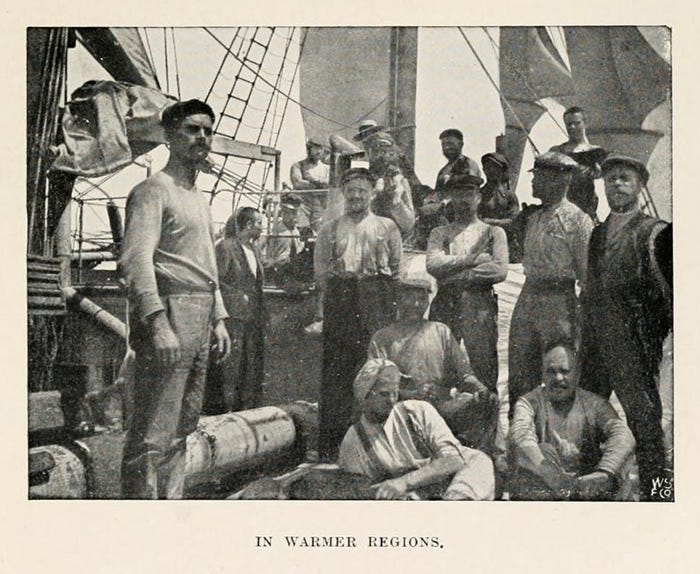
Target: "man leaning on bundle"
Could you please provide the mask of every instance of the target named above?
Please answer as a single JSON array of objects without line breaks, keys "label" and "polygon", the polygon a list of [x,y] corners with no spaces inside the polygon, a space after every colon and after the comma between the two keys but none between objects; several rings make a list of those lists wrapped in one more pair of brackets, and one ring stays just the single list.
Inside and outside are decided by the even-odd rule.
[{"label": "man leaning on bundle", "polygon": [[520,398],[516,403],[510,428],[509,443],[516,467],[509,488],[512,500],[611,500],[617,495],[626,461],[634,451],[635,441],[628,427],[619,417],[609,402],[597,395],[579,388],[579,366],[576,352],[569,341],[554,342],[544,352],[542,363],[542,385]]},{"label": "man leaning on bundle", "polygon": [[393,362],[383,359],[369,359],[355,378],[353,390],[361,412],[360,420],[348,430],[340,448],[339,465],[343,470],[370,477],[375,483],[376,499],[395,500],[430,498],[441,498],[445,500],[494,500],[494,476],[492,464],[488,456],[479,451],[461,446],[433,406],[426,402],[412,400],[397,402],[401,373]]}]

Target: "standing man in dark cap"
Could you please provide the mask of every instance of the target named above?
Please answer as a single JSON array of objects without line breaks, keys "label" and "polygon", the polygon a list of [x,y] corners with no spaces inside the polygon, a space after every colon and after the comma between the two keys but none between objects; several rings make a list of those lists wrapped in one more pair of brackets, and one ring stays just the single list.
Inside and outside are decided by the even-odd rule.
[{"label": "standing man in dark cap", "polygon": [[505,230],[508,240],[510,261],[514,261],[514,252],[520,253],[521,249],[514,244],[514,234],[511,227],[514,220],[520,212],[519,202],[515,192],[511,189],[509,177],[509,162],[505,156],[496,152],[483,155],[481,161],[486,181],[480,191],[481,197],[478,212],[479,218],[487,224],[500,226]]},{"label": "standing man in dark cap", "polygon": [[507,274],[508,254],[506,235],[502,228],[484,223],[477,216],[481,178],[473,175],[454,175],[447,184],[447,191],[453,207],[455,216],[454,222],[434,229],[429,238],[426,262],[427,271],[437,279],[438,291],[431,307],[430,319],[448,324],[458,341],[463,341],[477,378],[493,393],[497,393],[498,368],[497,347],[497,323],[498,309],[493,285],[505,280]]},{"label": "standing man in dark cap", "polygon": [[577,301],[575,290],[576,280],[581,286],[585,283],[588,247],[593,225],[590,217],[566,199],[568,188],[577,165],[573,159],[557,152],[547,152],[536,157],[533,170],[533,196],[541,200],[541,205],[529,211],[525,225],[523,267],[526,279],[512,314],[509,338],[509,401],[511,418],[516,402],[520,397],[541,383],[542,352],[553,340],[566,339],[578,342],[579,336]]},{"label": "standing man in dark cap", "polygon": [[301,225],[311,227],[316,233],[320,227],[327,202],[327,196],[326,191],[328,187],[330,178],[330,166],[323,161],[326,154],[326,142],[320,137],[314,136],[307,139],[306,146],[307,157],[293,164],[290,170],[290,179],[294,190],[325,190],[318,193],[304,193],[302,197],[302,204],[300,210],[303,216]]},{"label": "standing man in dark cap", "polygon": [[457,129],[451,128],[443,131],[439,136],[443,154],[449,162],[441,168],[438,174],[434,190],[426,195],[418,205],[418,219],[416,223],[415,244],[418,249],[425,249],[431,232],[434,228],[452,221],[454,217],[447,192],[446,186],[451,177],[458,175],[469,175],[481,178],[481,174],[478,164],[470,158],[462,154],[462,150],[464,141],[462,132]]},{"label": "standing man in dark cap", "polygon": [[658,492],[654,492],[653,481],[666,479],[663,436],[661,424],[662,408],[656,381],[658,375],[663,343],[672,326],[672,294],[670,282],[672,260],[669,224],[641,212],[639,202],[642,189],[648,182],[649,174],[645,165],[634,158],[613,154],[603,162],[602,167],[606,195],[611,212],[605,222],[594,230],[590,244],[587,286],[583,298],[584,322],[582,387],[606,397],[614,390],[625,412],[628,424],[637,442],[636,453],[640,479],[640,500],[661,500]]},{"label": "standing man in dark cap", "polygon": [[451,176],[459,174],[466,174],[481,177],[481,173],[477,162],[462,154],[464,140],[462,132],[457,129],[451,128],[443,131],[439,137],[441,144],[443,154],[448,161],[446,165],[441,168],[438,174],[434,190],[442,199],[445,194],[445,187]]},{"label": "standing man in dark cap", "polygon": [[325,460],[333,459],[346,431],[352,423],[353,405],[353,379],[364,362],[371,335],[380,328],[392,322],[395,316],[394,280],[398,275],[402,254],[401,235],[393,220],[370,213],[370,201],[374,191],[374,180],[368,169],[352,167],[341,176],[340,183],[345,203],[345,211],[342,216],[323,225],[319,234],[314,255],[314,264],[316,280],[324,294],[323,361],[319,408],[319,454]]},{"label": "standing man in dark cap", "polygon": [[225,360],[230,352],[230,340],[223,322],[227,315],[219,288],[209,204],[195,185],[196,176],[211,149],[214,114],[208,105],[197,99],[175,104],[164,111],[161,122],[170,148],[170,157],[164,168],[138,185],[130,192],[126,208],[126,225],[121,263],[127,284],[130,320],[130,345],[135,353],[135,410],[125,445],[122,466],[122,491],[125,498],[182,498],[184,485],[186,438],[196,428],[202,404],[211,332],[215,335],[213,350],[218,360]]},{"label": "standing man in dark cap", "polygon": [[479,204],[478,214],[480,219],[486,223],[507,229],[520,211],[517,195],[511,190],[509,178],[509,162],[505,156],[496,152],[483,155],[481,161],[486,180],[480,191],[481,198]]}]

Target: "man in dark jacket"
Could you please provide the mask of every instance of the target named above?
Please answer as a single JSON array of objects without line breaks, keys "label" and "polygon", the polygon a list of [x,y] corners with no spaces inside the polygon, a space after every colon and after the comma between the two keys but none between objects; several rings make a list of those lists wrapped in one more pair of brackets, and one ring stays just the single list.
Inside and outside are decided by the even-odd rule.
[{"label": "man in dark jacket", "polygon": [[259,407],[262,398],[264,337],[263,269],[259,252],[255,244],[262,231],[262,215],[252,207],[243,207],[227,221],[223,239],[217,243],[215,249],[222,295],[229,314],[226,324],[232,343],[231,357],[219,364],[210,365],[205,402],[205,412],[210,415]]},{"label": "man in dark jacket", "polygon": [[[664,231],[668,224],[641,212],[639,202],[641,191],[648,181],[649,174],[644,164],[633,158],[611,154],[602,164],[606,195],[611,212],[605,222],[593,231],[589,249],[588,281],[583,298],[584,322],[582,349],[583,355],[582,387],[606,397],[614,390],[625,412],[628,424],[637,442],[636,452],[640,478],[640,500],[652,500],[653,482],[665,479],[665,457],[661,423],[662,407],[656,383],[664,340],[672,327],[672,292],[665,277],[670,276],[670,234]],[[660,245],[659,237],[664,238],[668,246]],[[666,261],[660,255],[666,252]]]}]

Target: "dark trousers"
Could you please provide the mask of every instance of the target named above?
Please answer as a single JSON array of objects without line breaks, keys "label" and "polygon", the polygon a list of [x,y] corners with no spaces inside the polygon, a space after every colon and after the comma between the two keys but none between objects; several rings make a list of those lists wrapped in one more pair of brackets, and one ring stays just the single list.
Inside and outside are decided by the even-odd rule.
[{"label": "dark trousers", "polygon": [[212,353],[207,381],[204,405],[204,414],[213,415],[261,407],[264,375],[264,334],[260,320],[245,321],[240,319],[229,318],[224,321],[232,343],[231,354],[224,363],[216,363]]},{"label": "dark trousers", "polygon": [[440,286],[431,306],[430,320],[447,324],[458,341],[463,341],[472,367],[477,378],[491,391],[497,393],[498,369],[497,342],[498,338],[497,324],[498,318],[497,297],[491,288],[476,290],[465,290],[456,286]]},{"label": "dark trousers", "polygon": [[645,357],[634,328],[634,310],[600,302],[596,311],[587,313],[582,346],[582,364],[581,387],[608,399],[613,389],[625,412],[627,423],[636,441],[636,455],[639,471],[641,500],[651,500],[653,480],[665,478],[665,453],[661,423],[662,406],[654,375],[656,374]]},{"label": "dark trousers", "polygon": [[568,338],[574,345],[578,345],[579,336],[577,302],[572,281],[571,286],[560,288],[553,286],[539,288],[526,281],[514,308],[510,326],[508,351],[509,357],[509,377],[508,381],[509,401],[509,419],[512,418],[515,404],[520,397],[538,386],[542,379],[542,356],[544,348],[551,342]]},{"label": "dark trousers", "polygon": [[122,493],[125,498],[182,498],[185,474],[186,437],[196,429],[201,409],[207,366],[213,296],[209,294],[187,294],[183,295],[171,295],[162,298],[170,324],[178,338],[180,345],[181,359],[176,365],[166,368],[156,361],[151,341],[142,324],[131,320],[131,341],[135,355],[134,414],[127,436],[122,463]]},{"label": "dark trousers", "polygon": [[392,322],[395,317],[395,300],[393,280],[389,277],[379,276],[368,278],[330,278],[326,285],[324,296],[323,359],[319,406],[319,453],[322,458],[334,459],[346,432],[353,422],[354,405],[353,380],[366,359],[369,342],[374,332]]}]

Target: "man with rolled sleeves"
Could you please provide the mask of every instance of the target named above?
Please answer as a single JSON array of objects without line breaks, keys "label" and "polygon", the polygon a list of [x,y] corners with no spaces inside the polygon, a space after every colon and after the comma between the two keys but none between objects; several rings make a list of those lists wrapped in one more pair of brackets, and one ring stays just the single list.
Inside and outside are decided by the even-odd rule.
[{"label": "man with rolled sleeves", "polygon": [[368,351],[368,358],[383,358],[394,362],[405,376],[402,381],[399,394],[401,400],[415,399],[431,402],[446,421],[455,435],[466,446],[479,449],[493,455],[498,409],[498,396],[481,383],[472,370],[468,357],[446,324],[423,318],[430,304],[429,298],[431,283],[428,278],[406,276],[399,279],[397,296],[398,320],[373,334]]},{"label": "man with rolled sleeves", "polygon": [[393,321],[395,317],[394,282],[398,275],[402,254],[401,236],[398,228],[392,220],[371,213],[369,209],[375,182],[370,172],[363,168],[352,168],[342,174],[340,184],[345,202],[345,211],[342,216],[323,225],[319,234],[314,254],[314,265],[316,280],[324,295],[323,361],[319,408],[319,454],[324,460],[334,459],[341,441],[352,423],[353,407],[353,380],[365,360],[367,347],[374,332]]},{"label": "man with rolled sleeves", "polygon": [[205,197],[195,186],[196,175],[211,148],[214,113],[208,105],[197,99],[174,104],[163,112],[162,123],[170,149],[170,158],[164,168],[135,187],[129,195],[126,208],[126,222],[121,265],[127,283],[130,321],[130,345],[135,353],[134,415],[126,440],[122,465],[122,491],[125,498],[182,498],[184,485],[186,438],[196,428],[202,404],[211,333],[213,328],[215,351],[219,360],[225,360],[230,351],[230,340],[223,322],[227,315],[219,288],[209,205]]},{"label": "man with rolled sleeves", "polygon": [[668,223],[640,212],[639,198],[649,176],[646,166],[634,158],[612,153],[602,164],[605,192],[611,211],[605,222],[594,230],[590,241],[587,285],[583,297],[582,387],[608,398],[613,389],[625,412],[628,424],[637,442],[636,453],[640,479],[640,500],[661,500],[653,491],[653,481],[666,478],[663,436],[661,423],[662,407],[656,380],[662,355],[663,343],[672,326],[672,292],[668,281],[672,264],[670,227]]},{"label": "man with rolled sleeves", "polygon": [[574,160],[559,152],[547,152],[536,157],[533,170],[533,196],[541,200],[541,205],[523,212],[519,217],[527,217],[525,225],[523,268],[526,279],[512,315],[509,337],[509,411],[511,419],[516,402],[520,397],[540,384],[542,352],[551,341],[561,339],[578,340],[577,299],[575,289],[576,281],[583,285],[586,275],[588,246],[593,226],[590,217],[566,199],[573,172],[578,166]]}]

